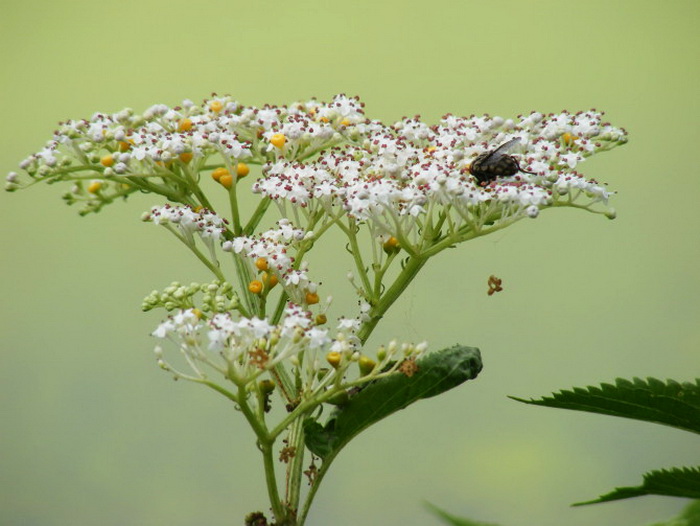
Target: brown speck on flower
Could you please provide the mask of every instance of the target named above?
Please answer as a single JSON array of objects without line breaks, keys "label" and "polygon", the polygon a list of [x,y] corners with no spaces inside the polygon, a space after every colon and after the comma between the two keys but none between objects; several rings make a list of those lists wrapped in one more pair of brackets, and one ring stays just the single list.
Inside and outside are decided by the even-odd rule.
[{"label": "brown speck on flower", "polygon": [[295,456],[296,452],[296,447],[292,446],[287,446],[282,448],[280,452],[279,460],[282,462],[287,463]]},{"label": "brown speck on flower", "polygon": [[493,275],[491,275],[488,280],[489,291],[486,293],[490,296],[494,294],[495,292],[499,292],[503,290],[502,285],[502,280]]},{"label": "brown speck on flower", "polygon": [[315,481],[318,474],[318,469],[315,464],[315,460],[312,455],[312,461],[308,469],[302,473],[307,477],[309,486],[313,485],[314,481]]},{"label": "brown speck on flower", "polygon": [[419,370],[419,367],[417,366],[415,357],[410,357],[402,361],[398,368],[398,371],[410,378]]},{"label": "brown speck on flower", "polygon": [[251,359],[251,363],[261,369],[264,369],[269,357],[269,356],[265,350],[261,348],[257,348],[257,349],[253,351],[249,351],[248,355],[249,354]]}]

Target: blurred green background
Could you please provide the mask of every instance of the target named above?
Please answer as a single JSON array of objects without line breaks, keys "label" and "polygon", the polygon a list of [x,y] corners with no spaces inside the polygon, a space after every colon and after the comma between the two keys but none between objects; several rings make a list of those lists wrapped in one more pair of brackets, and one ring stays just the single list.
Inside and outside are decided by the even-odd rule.
[{"label": "blurred green background", "polygon": [[[630,130],[630,144],[587,161],[581,170],[610,184],[619,216],[615,221],[573,210],[557,210],[443,254],[429,265],[372,337],[375,344],[395,337],[429,341],[435,349],[458,342],[481,347],[486,366],[480,377],[441,398],[420,403],[365,433],[339,457],[317,498],[310,525],[439,524],[424,508],[424,499],[456,514],[510,526],[641,525],[674,515],[686,501],[653,497],[576,509],[567,506],[618,486],[638,484],[645,469],[698,463],[697,437],[656,425],[526,406],[507,399],[506,395],[539,396],[561,388],[635,376],[691,380],[700,375],[700,332],[698,120],[700,2],[694,1],[412,1],[296,2],[184,1],[27,1],[4,5],[0,23],[0,47],[3,59],[0,171],[5,173],[49,139],[57,121],[130,106],[140,111],[154,103],[176,104],[186,97],[198,101],[212,92],[229,93],[244,104],[286,103],[315,96],[325,101],[340,91],[363,98],[368,116],[390,122],[417,113],[433,124],[443,114],[491,113],[509,117],[529,111],[604,109],[610,122]],[[2,197],[2,246],[0,382],[0,523],[4,525],[240,525],[245,512],[267,508],[263,482],[252,434],[224,399],[195,385],[174,383],[155,366],[149,334],[161,315],[140,313],[141,297],[176,280],[209,279],[194,259],[161,230],[139,222],[141,212],[159,201],[144,196],[84,219],[61,203],[59,187],[39,187]],[[315,256],[316,275],[344,276],[330,245]],[[504,292],[488,298],[486,281],[491,273],[503,278]]]}]

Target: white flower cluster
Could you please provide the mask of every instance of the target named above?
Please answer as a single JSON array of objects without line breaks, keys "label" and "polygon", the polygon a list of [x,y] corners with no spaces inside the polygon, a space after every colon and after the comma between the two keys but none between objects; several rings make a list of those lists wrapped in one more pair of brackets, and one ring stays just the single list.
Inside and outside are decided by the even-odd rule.
[{"label": "white flower cluster", "polygon": [[257,236],[239,236],[230,241],[225,241],[222,246],[223,250],[244,255],[252,262],[263,260],[267,270],[273,273],[283,285],[292,302],[304,303],[304,295],[308,292],[315,293],[318,285],[308,278],[308,266],[306,260],[296,267],[294,258],[288,255],[288,248],[292,245],[313,237],[314,233],[295,228],[288,219],[284,218],[277,222],[277,227],[267,231]]},{"label": "white flower cluster", "polygon": [[321,103],[315,100],[284,106],[245,107],[228,97],[213,97],[198,105],[187,99],[181,105],[172,108],[158,103],[139,115],[129,108],[113,114],[95,113],[90,119],[70,120],[59,124],[52,140],[40,151],[31,155],[20,163],[20,167],[34,176],[48,177],[62,173],[68,167],[91,169],[104,175],[143,176],[154,170],[165,172],[174,161],[189,164],[216,153],[237,160],[261,156],[261,152],[272,150],[270,140],[274,134],[282,134],[286,141],[279,149],[298,153],[324,146],[342,129],[365,120],[360,103],[356,99],[338,95],[329,103]]},{"label": "white flower cluster", "polygon": [[[162,368],[173,373],[175,377],[193,380],[207,380],[212,369],[238,385],[247,385],[285,360],[302,371],[307,390],[316,391],[329,385],[332,374],[337,373],[345,380],[348,367],[359,359],[359,343],[354,334],[359,325],[345,319],[340,319],[334,337],[330,337],[330,331],[318,326],[312,313],[300,306],[290,302],[285,309],[282,319],[279,324],[271,324],[268,319],[250,318],[235,318],[229,313],[218,313],[206,320],[194,309],[182,310],[166,319],[153,331],[152,335],[175,344],[183,355],[194,375],[182,372],[165,359],[165,349],[160,345],[156,347],[157,360]],[[417,357],[426,351],[426,344],[414,345],[391,343],[381,349],[380,362],[375,374],[384,370],[390,360],[409,356]],[[336,361],[330,360],[334,368],[328,368],[327,356],[337,357]]]},{"label": "white flower cluster", "polygon": [[[199,181],[199,172],[222,165],[230,170],[243,161],[264,165],[264,176],[252,189],[278,202],[285,217],[288,207],[331,212],[333,207],[361,221],[368,221],[375,233],[406,237],[413,230],[414,240],[429,222],[441,221],[453,231],[478,230],[484,225],[520,217],[535,217],[543,207],[571,204],[584,208],[607,204],[609,193],[604,186],[575,172],[580,163],[592,154],[626,142],[626,132],[602,121],[602,114],[596,111],[544,115],[536,112],[513,119],[485,116],[458,117],[448,114],[436,125],[430,127],[416,118],[404,119],[391,126],[366,119],[360,101],[340,94],[327,104],[313,100],[282,106],[246,107],[228,97],[213,96],[199,105],[186,101],[180,106],[155,105],[139,115],[129,109],[113,114],[96,113],[91,119],[63,122],[44,149],[24,159],[20,166],[33,177],[77,181],[74,193],[65,196],[69,203],[82,199],[88,202],[88,211],[98,210],[106,202],[135,191],[159,192],[175,200],[185,186]],[[508,177],[495,177],[482,186],[469,171],[474,158],[514,138],[520,138],[519,148],[511,152],[525,170]],[[22,186],[19,176],[13,172],[6,178],[9,191]],[[148,182],[155,175],[164,183],[160,186]],[[92,180],[86,195],[80,184]],[[210,156],[219,158],[212,164]]]},{"label": "white flower cluster", "polygon": [[[577,173],[574,168],[588,156],[626,141],[625,131],[602,122],[601,113],[591,111],[573,114],[544,115],[533,113],[516,121],[489,116],[462,118],[447,115],[437,126],[429,127],[416,119],[406,119],[389,128],[375,122],[359,125],[357,139],[343,148],[335,148],[306,163],[297,160],[281,159],[268,163],[263,170],[265,177],[254,185],[254,190],[278,201],[285,201],[293,205],[330,210],[336,204],[357,220],[370,222],[380,233],[406,236],[420,222],[425,225],[448,213],[450,227],[457,231],[465,226],[477,230],[486,222],[522,216],[536,217],[541,208],[583,199],[577,206],[590,207],[597,203],[607,204],[609,193],[604,186]],[[474,158],[515,138],[520,139],[520,149],[513,152],[524,170],[510,177],[499,177],[481,186],[468,170]]]},{"label": "white flower cluster", "polygon": [[195,234],[202,240],[209,250],[212,260],[216,261],[215,247],[220,246],[227,228],[227,220],[206,209],[196,210],[188,206],[174,206],[167,204],[160,207],[154,207],[142,216],[143,220],[167,227],[179,234],[188,245],[194,246]]}]

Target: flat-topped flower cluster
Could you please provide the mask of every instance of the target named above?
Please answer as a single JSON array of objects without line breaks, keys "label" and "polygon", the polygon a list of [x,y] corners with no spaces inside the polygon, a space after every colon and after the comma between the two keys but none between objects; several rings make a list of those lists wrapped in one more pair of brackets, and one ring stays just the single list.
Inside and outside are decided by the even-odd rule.
[{"label": "flat-topped flower cluster", "polygon": [[[245,326],[289,337],[284,320],[299,319],[289,308],[307,309],[319,303],[318,282],[311,279],[305,255],[325,232],[336,226],[346,235],[354,266],[351,282],[361,300],[362,313],[353,332],[363,344],[379,320],[428,258],[457,243],[501,229],[524,217],[536,218],[542,209],[566,205],[615,216],[607,207],[610,193],[603,184],[587,179],[577,171],[587,157],[628,141],[625,130],[604,122],[600,111],[546,114],[535,112],[512,119],[488,116],[459,117],[449,114],[432,126],[415,117],[388,125],[367,118],[359,99],[337,94],[329,103],[312,100],[281,106],[245,107],[228,96],[214,95],[197,105],[188,99],[178,106],[155,105],[140,114],[128,109],[113,113],[95,113],[91,118],[61,122],[49,143],[20,163],[30,182],[13,172],[6,178],[8,191],[40,182],[70,182],[73,188],[63,196],[69,204],[82,203],[81,213],[95,212],[119,198],[140,192],[162,195],[168,203],[151,208],[142,218],[169,229],[195,253],[221,283],[235,281],[224,275],[220,251],[232,256],[239,284],[233,304],[241,318],[236,322],[229,313],[218,313],[198,322],[187,308],[160,327],[156,334],[207,326],[210,334],[219,334],[215,341],[229,346],[229,358],[249,347],[234,349]],[[479,156],[517,138],[517,147],[510,152],[523,170],[510,176],[497,175],[481,183],[471,174],[471,164]],[[307,327],[301,341],[307,349],[322,347],[331,341],[325,332]],[[261,198],[259,206],[248,218],[242,217],[240,203],[244,190]],[[213,188],[228,193],[229,214],[213,206],[207,194]],[[258,179],[245,187],[239,183],[250,173],[250,165],[261,165]],[[275,314],[267,312],[270,291],[279,283]],[[274,202],[279,213],[273,223],[261,224]],[[403,259],[401,272],[387,272],[400,251]],[[369,233],[370,249],[357,234],[364,228]],[[275,355],[280,359],[297,354],[286,350]],[[200,242],[207,247],[203,253],[196,245]],[[395,276],[394,285],[385,281]]]},{"label": "flat-topped flower cluster", "polygon": [[[625,131],[602,121],[602,114],[595,111],[543,115],[536,112],[514,119],[485,116],[458,117],[448,114],[434,127],[409,117],[390,126],[365,118],[360,101],[339,94],[328,104],[314,100],[283,106],[245,107],[228,97],[213,97],[196,106],[191,100],[173,108],[159,104],[138,115],[130,108],[114,114],[95,113],[91,119],[63,122],[43,149],[25,159],[20,166],[36,180],[68,180],[77,183],[66,198],[69,202],[84,201],[87,211],[97,210],[112,199],[140,190],[156,191],[185,204],[207,206],[191,195],[192,184],[199,184],[202,172],[221,166],[236,174],[238,164],[263,164],[263,176],[253,186],[253,191],[271,198],[282,207],[283,217],[291,217],[290,206],[309,216],[320,209],[332,215],[335,205],[359,221],[370,221],[380,232],[395,235],[412,231],[412,224],[436,219],[433,214],[448,214],[453,230],[468,224],[477,229],[485,221],[522,215],[533,217],[540,208],[579,201],[578,206],[606,205],[609,194],[604,186],[583,176],[575,170],[588,156],[627,141]],[[473,158],[515,137],[520,138],[520,150],[513,152],[527,171],[480,186],[467,170]],[[15,172],[8,177],[8,190],[22,186]]]}]

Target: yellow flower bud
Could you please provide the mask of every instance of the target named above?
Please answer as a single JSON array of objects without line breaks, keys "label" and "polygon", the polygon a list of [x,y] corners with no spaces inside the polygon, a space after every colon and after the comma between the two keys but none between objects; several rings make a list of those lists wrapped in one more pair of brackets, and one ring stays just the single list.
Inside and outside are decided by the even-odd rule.
[{"label": "yellow flower bud", "polygon": [[265,288],[270,289],[277,285],[279,280],[278,279],[276,275],[271,273],[265,272],[263,272],[262,277],[262,281],[265,286]]},{"label": "yellow flower bud", "polygon": [[305,300],[308,305],[310,305],[317,304],[319,301],[319,297],[317,293],[311,292],[307,292],[305,296]]},{"label": "yellow flower bud", "polygon": [[286,141],[286,136],[281,133],[277,133],[272,135],[270,139],[270,143],[274,146],[278,148],[281,148],[285,145]]},{"label": "yellow flower bud", "polygon": [[226,188],[229,189],[233,186],[233,178],[228,172],[227,174],[221,175],[219,179],[219,183]]},{"label": "yellow flower bud", "polygon": [[274,390],[276,386],[275,382],[269,379],[264,379],[259,382],[259,386],[261,391],[264,395],[270,394]]},{"label": "yellow flower bud", "polygon": [[334,368],[337,369],[341,363],[342,357],[340,353],[335,351],[330,351],[332,352],[327,353],[326,358],[327,362]]},{"label": "yellow flower bud", "polygon": [[237,176],[239,179],[244,177],[248,175],[250,171],[250,170],[249,166],[245,163],[241,162],[239,162],[237,166]]},{"label": "yellow flower bud", "polygon": [[213,171],[211,175],[214,180],[218,182],[220,181],[220,177],[224,175],[230,175],[229,171],[224,167],[220,167],[213,170]]},{"label": "yellow flower bud", "polygon": [[261,271],[269,270],[268,269],[269,267],[267,259],[263,257],[261,257],[256,259],[255,264],[256,268]]},{"label": "yellow flower bud", "polygon": [[358,359],[358,364],[360,371],[361,376],[365,376],[369,374],[373,371],[376,366],[376,362],[370,358],[363,355]]},{"label": "yellow flower bud", "polygon": [[263,286],[262,282],[258,280],[253,280],[248,284],[248,289],[251,293],[255,294],[259,294],[262,292]]},{"label": "yellow flower bud", "polygon": [[396,253],[400,250],[400,246],[399,242],[397,238],[391,235],[383,244],[383,248],[384,252],[388,254],[388,255]]},{"label": "yellow flower bud", "polygon": [[178,128],[177,128],[179,132],[184,132],[188,131],[193,127],[193,123],[191,119],[187,118],[183,118],[178,121]]}]

